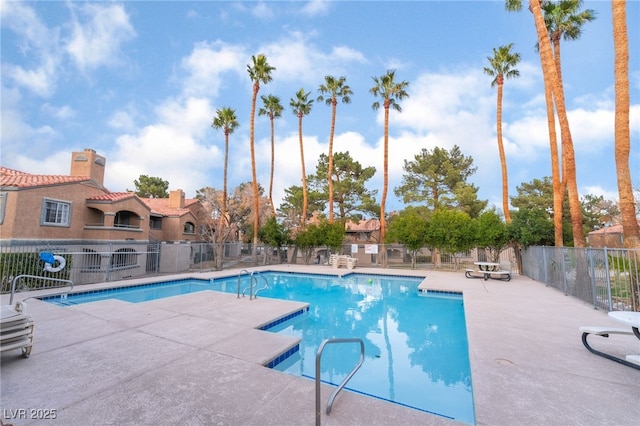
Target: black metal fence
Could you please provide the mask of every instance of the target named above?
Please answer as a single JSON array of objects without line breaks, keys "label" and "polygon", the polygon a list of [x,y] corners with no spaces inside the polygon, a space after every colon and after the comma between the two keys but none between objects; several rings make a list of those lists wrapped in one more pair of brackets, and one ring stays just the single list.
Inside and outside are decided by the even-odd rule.
[{"label": "black metal fence", "polygon": [[592,304],[595,308],[610,310],[623,310],[640,311],[640,250],[628,249],[594,248],[530,247],[522,252],[522,260],[523,274],[535,280]]}]

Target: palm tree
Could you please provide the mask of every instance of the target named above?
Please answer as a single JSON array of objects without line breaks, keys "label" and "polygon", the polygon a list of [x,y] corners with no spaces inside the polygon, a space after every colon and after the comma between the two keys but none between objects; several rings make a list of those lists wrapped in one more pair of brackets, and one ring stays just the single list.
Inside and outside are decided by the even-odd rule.
[{"label": "palm tree", "polygon": [[[529,0],[529,9],[532,13],[537,34],[544,84],[549,86],[554,100],[560,125],[563,158],[563,168],[568,191],[574,243],[574,247],[584,247],[586,242],[582,225],[582,214],[577,185],[575,156],[570,128],[563,94],[558,74],[551,49],[551,44],[542,12],[540,0]],[[505,4],[508,11],[520,11],[522,7],[522,0],[505,0]]]},{"label": "palm tree", "polygon": [[283,107],[280,102],[280,98],[271,94],[267,96],[261,96],[264,107],[260,108],[258,114],[261,116],[266,115],[270,118],[271,136],[271,170],[270,175],[269,198],[273,216],[275,216],[275,208],[272,195],[273,187],[275,153],[274,136],[274,119],[280,117],[283,110]]},{"label": "palm tree", "polygon": [[560,171],[556,128],[555,119],[555,112],[553,102],[553,97],[550,86],[545,85],[545,99],[547,114],[550,150],[552,178],[553,198],[554,241],[555,247],[560,247],[564,246],[563,231],[563,204],[566,187],[562,182],[562,177]]},{"label": "palm tree", "polygon": [[505,46],[501,46],[497,49],[493,48],[493,57],[488,57],[490,67],[484,67],[484,72],[488,75],[494,78],[491,84],[492,88],[497,85],[497,138],[502,174],[503,200],[503,211],[507,224],[511,221],[509,210],[508,183],[507,166],[502,137],[502,103],[504,79],[514,78],[519,76],[519,71],[514,68],[520,60],[520,53],[511,53],[512,43]]},{"label": "palm tree", "polygon": [[246,66],[253,85],[250,119],[250,147],[252,171],[253,201],[254,218],[253,225],[253,238],[252,261],[253,265],[257,267],[257,252],[259,219],[259,193],[256,170],[255,151],[255,129],[254,125],[257,96],[260,88],[260,83],[266,84],[272,80],[271,73],[275,68],[269,65],[265,54],[260,54],[256,56],[252,56],[252,64]]},{"label": "palm tree", "polygon": [[313,101],[309,99],[310,92],[305,92],[302,87],[296,94],[296,98],[291,98],[290,103],[293,112],[298,118],[299,141],[302,171],[303,206],[302,210],[301,225],[304,228],[306,221],[308,202],[308,198],[305,167],[303,139],[302,127],[303,117],[307,115],[311,112]]},{"label": "palm tree", "polygon": [[227,182],[228,162],[229,140],[229,135],[232,134],[239,125],[235,110],[227,107],[216,110],[216,115],[213,119],[211,126],[215,129],[222,129],[225,137],[224,173],[223,182],[223,187],[222,208],[220,214],[218,229],[218,247],[217,245],[218,254],[216,260],[216,266],[218,270],[222,269],[222,252],[225,236],[223,230],[224,222],[227,212]]},{"label": "palm tree", "polygon": [[[392,108],[400,113],[402,110],[399,102],[409,96],[406,89],[410,83],[403,81],[396,84],[395,77],[395,70],[388,70],[387,73],[380,77],[373,77],[375,85],[369,90],[374,97],[382,99],[382,105],[384,109],[384,148],[383,179],[383,189],[381,197],[380,212],[381,233],[380,240],[382,247],[381,254],[383,267],[387,267],[387,260],[385,242],[386,232],[385,209],[386,199],[388,188],[388,137],[389,109]],[[376,111],[380,108],[380,103],[376,100],[372,105],[373,110]]]},{"label": "palm tree", "polygon": [[629,114],[630,104],[628,66],[629,58],[625,0],[612,0],[613,38],[614,42],[615,118],[615,156],[620,208],[623,228],[624,242],[626,247],[640,247],[640,231],[635,213],[634,199],[629,166],[630,142]]},{"label": "palm tree", "polygon": [[[334,76],[325,76],[325,84],[321,84],[318,90],[322,94],[317,98],[318,102],[325,101],[327,105],[331,105],[332,111],[329,142],[328,163],[328,180],[329,202],[329,222],[334,223],[333,186],[333,181],[332,177],[333,167],[333,145],[338,97],[347,105],[351,101],[350,96],[352,92],[349,86],[345,84],[347,78],[343,77],[336,79]],[[326,99],[321,95],[323,94],[329,95]]]},{"label": "palm tree", "polygon": [[[582,3],[582,0],[561,0],[556,3],[550,1],[542,4],[542,8],[548,33],[552,43],[554,59],[559,79],[560,89],[564,92],[562,78],[560,46],[560,39],[575,40],[579,38],[582,32],[582,24],[595,19],[595,12],[590,9],[577,13]],[[554,191],[554,233],[556,246],[563,246],[562,229],[562,207],[566,189],[566,173],[560,173],[560,169],[555,131],[555,122],[552,96],[547,95],[547,107],[550,126],[550,142],[552,166],[552,180]]]}]

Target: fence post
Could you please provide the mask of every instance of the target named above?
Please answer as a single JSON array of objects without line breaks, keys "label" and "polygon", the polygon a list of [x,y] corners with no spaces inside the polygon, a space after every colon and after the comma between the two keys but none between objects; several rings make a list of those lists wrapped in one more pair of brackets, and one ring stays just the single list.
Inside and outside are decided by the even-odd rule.
[{"label": "fence post", "polygon": [[609,260],[608,257],[607,248],[606,246],[603,248],[604,252],[605,271],[605,275],[607,286],[608,307],[608,311],[613,309],[611,289],[610,270]]},{"label": "fence post", "polygon": [[595,266],[595,262],[593,258],[594,251],[588,248],[586,248],[587,257],[589,266],[589,272],[590,282],[592,289],[592,296],[593,294],[592,301],[593,305],[597,310],[597,280]]}]

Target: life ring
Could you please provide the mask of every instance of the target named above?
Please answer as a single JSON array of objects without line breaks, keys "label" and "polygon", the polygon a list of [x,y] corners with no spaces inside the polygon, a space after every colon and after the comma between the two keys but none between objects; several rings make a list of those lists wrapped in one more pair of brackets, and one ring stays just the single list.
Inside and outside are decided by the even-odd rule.
[{"label": "life ring", "polygon": [[66,265],[66,261],[64,257],[58,255],[54,255],[53,257],[54,261],[58,261],[58,265],[54,268],[53,263],[46,262],[44,268],[45,271],[52,272],[58,272],[62,270]]}]

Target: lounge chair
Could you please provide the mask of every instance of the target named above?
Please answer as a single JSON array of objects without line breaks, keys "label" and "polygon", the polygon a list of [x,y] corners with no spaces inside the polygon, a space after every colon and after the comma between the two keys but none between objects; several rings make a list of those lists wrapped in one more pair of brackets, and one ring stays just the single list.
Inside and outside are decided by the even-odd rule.
[{"label": "lounge chair", "polygon": [[612,334],[634,335],[633,331],[630,328],[628,329],[607,327],[584,326],[579,329],[582,333],[582,343],[590,352],[616,362],[630,367],[635,369],[640,370],[640,355],[629,355],[624,359],[596,350],[588,344],[587,338],[591,334],[607,338]]},{"label": "lounge chair", "polygon": [[330,263],[332,267],[337,269],[341,266],[344,266],[349,269],[353,269],[357,264],[357,258],[352,257],[347,255],[338,255],[332,254],[330,257]]},{"label": "lounge chair", "polygon": [[33,343],[33,335],[34,323],[30,316],[25,313],[25,304],[21,302],[16,302],[14,306],[6,305],[1,305],[0,328],[0,352],[17,349],[21,349],[23,358],[29,358]]}]

